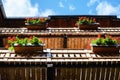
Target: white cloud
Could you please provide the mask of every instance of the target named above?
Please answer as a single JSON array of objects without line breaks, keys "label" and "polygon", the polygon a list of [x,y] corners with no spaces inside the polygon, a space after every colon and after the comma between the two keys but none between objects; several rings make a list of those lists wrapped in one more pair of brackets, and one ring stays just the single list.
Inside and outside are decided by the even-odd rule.
[{"label": "white cloud", "polygon": [[36,4],[33,6],[31,5],[30,0],[4,0],[3,2],[5,11],[8,18],[9,17],[15,17],[13,16],[17,17],[21,17],[30,16],[34,16],[39,15],[38,6],[38,4]]},{"label": "white cloud", "polygon": [[113,6],[107,2],[101,2],[101,4],[100,2],[96,8],[97,14],[100,15],[115,15],[120,16],[120,5],[114,6]]},{"label": "white cloud", "polygon": [[72,5],[70,5],[69,8],[69,10],[75,10],[76,8]]},{"label": "white cloud", "polygon": [[29,17],[39,16],[43,16],[44,13],[44,16],[48,16],[50,14],[54,14],[54,11],[47,9],[42,12],[39,11],[39,8],[37,3],[33,5],[32,5],[30,0],[3,0],[3,3],[5,11],[7,17],[27,17],[31,16]]},{"label": "white cloud", "polygon": [[56,14],[53,10],[49,9],[47,9],[39,14],[41,15],[39,16],[43,16],[47,17],[49,15],[55,15]]},{"label": "white cloud", "polygon": [[59,6],[62,8],[64,8],[64,6],[62,2],[59,2]]},{"label": "white cloud", "polygon": [[98,0],[90,0],[87,5],[88,7],[93,5],[95,3],[100,1]]}]

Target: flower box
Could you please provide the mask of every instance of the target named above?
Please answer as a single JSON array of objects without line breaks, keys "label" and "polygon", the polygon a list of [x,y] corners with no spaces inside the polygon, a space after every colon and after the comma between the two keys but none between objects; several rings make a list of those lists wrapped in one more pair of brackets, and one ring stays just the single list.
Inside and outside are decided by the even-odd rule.
[{"label": "flower box", "polygon": [[103,35],[105,36],[103,37],[102,38],[100,34],[98,34],[98,38],[96,38],[96,39],[92,41],[91,46],[91,50],[92,48],[93,53],[103,54],[106,55],[106,54],[110,55],[114,55],[119,53],[119,49],[117,40],[113,39],[112,36],[111,36],[107,34]]},{"label": "flower box", "polygon": [[99,24],[80,24],[79,27],[80,30],[97,30],[99,26]]},{"label": "flower box", "polygon": [[48,18],[42,17],[38,17],[36,18],[26,18],[25,23],[27,29],[30,30],[45,30],[46,29],[46,25],[48,20]]},{"label": "flower box", "polygon": [[92,44],[91,49],[93,52],[93,53],[104,54],[118,54],[119,53],[119,49],[117,45],[115,46],[116,45],[112,46],[94,46],[96,45],[93,46]]},{"label": "flower box", "polygon": [[26,55],[27,54],[31,55],[38,54],[43,52],[43,46],[14,46],[14,50],[16,54],[21,54]]},{"label": "flower box", "polygon": [[46,28],[46,23],[41,23],[39,24],[26,24],[26,28],[29,30],[45,30]]},{"label": "flower box", "polygon": [[19,38],[18,36],[14,37],[8,37],[8,47],[7,48],[12,51],[13,50],[14,50],[16,54],[20,54],[27,55],[25,54],[32,55],[37,53],[38,54],[43,52],[43,46],[44,48],[45,44],[43,44],[41,39],[39,37],[33,36],[23,38]]},{"label": "flower box", "polygon": [[100,25],[101,24],[97,23],[96,19],[92,17],[79,17],[75,24],[77,26],[79,26],[77,27],[81,30],[97,30]]}]

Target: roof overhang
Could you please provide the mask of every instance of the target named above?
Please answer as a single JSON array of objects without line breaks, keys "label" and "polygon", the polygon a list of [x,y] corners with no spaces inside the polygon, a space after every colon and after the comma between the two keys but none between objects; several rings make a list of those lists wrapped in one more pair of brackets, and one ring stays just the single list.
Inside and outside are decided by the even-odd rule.
[{"label": "roof overhang", "polygon": [[2,18],[6,18],[6,16],[3,5],[2,0],[0,0],[0,7],[1,15],[4,17]]}]

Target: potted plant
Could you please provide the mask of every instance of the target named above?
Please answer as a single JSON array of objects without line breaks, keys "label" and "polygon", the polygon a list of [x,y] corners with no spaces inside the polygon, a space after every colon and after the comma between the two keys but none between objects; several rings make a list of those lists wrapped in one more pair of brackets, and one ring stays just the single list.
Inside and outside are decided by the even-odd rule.
[{"label": "potted plant", "polygon": [[111,54],[109,53],[114,54],[119,53],[119,50],[117,40],[115,40],[110,36],[105,34],[104,37],[101,37],[100,33],[99,35],[98,33],[98,38],[92,41],[91,46],[92,51],[95,53],[106,54],[108,53]]},{"label": "potted plant", "polygon": [[8,37],[8,43],[7,48],[10,50],[14,50],[16,54],[17,53],[20,54],[24,53],[25,55],[25,53],[29,54],[29,53],[33,54],[38,52],[42,52],[43,51],[43,47],[44,45],[41,40],[42,39],[38,39],[40,38],[33,36],[28,37],[30,38],[20,38],[17,36],[15,37]]},{"label": "potted plant", "polygon": [[28,29],[33,30],[37,30],[39,29],[42,30],[40,29],[45,30],[46,29],[47,23],[48,18],[42,17],[38,17],[36,18],[26,18],[25,20],[25,24]]},{"label": "potted plant", "polygon": [[96,19],[91,17],[79,17],[79,18],[75,25],[78,26],[79,29],[84,30],[97,30],[100,24],[96,22]]}]

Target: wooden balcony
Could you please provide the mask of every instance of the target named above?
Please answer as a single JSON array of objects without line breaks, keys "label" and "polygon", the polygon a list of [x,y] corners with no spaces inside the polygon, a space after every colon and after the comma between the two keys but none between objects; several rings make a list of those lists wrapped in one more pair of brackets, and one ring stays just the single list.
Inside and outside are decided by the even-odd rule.
[{"label": "wooden balcony", "polygon": [[[25,18],[7,18],[5,15],[4,11],[1,0],[0,2],[1,3],[0,10],[0,61],[0,80],[120,80],[120,53],[116,55],[103,55],[95,54],[87,47],[90,42],[94,39],[96,38],[98,33],[103,34],[107,33],[113,36],[113,38],[117,38],[119,44],[120,42],[120,19],[113,15],[114,16],[105,16],[89,15],[85,15],[59,16],[49,16],[50,18],[48,25],[49,26],[47,30],[27,30],[27,28],[25,28],[25,23],[24,25]],[[43,52],[37,55],[29,56],[30,55],[25,56],[16,54],[14,51],[11,51],[3,49],[4,47],[7,43],[7,37],[12,36],[18,36],[22,38],[32,36],[36,36],[40,37],[46,45]],[[97,22],[99,22],[101,26],[102,27],[97,30],[80,30],[76,27],[74,28],[75,24],[78,19],[78,17],[85,17],[84,16],[97,18]]]},{"label": "wooden balcony", "polygon": [[0,39],[1,38],[0,40],[1,44],[0,44],[1,46],[5,46],[7,43],[7,38],[10,36],[18,36],[22,38],[22,37],[37,36],[41,38],[43,42],[44,43],[46,44],[45,48],[56,49],[61,49],[65,48],[70,49],[88,49],[87,47],[93,39],[95,39],[99,33],[104,35],[106,33],[112,35],[113,38],[117,38],[119,43],[120,43],[120,28],[116,27],[117,28],[113,27],[115,28],[100,28],[97,30],[80,30],[77,28],[49,28],[46,30],[27,30],[27,28],[0,28],[0,33],[1,31],[0,37],[1,35]]},{"label": "wooden balcony", "polygon": [[115,56],[104,56],[96,54],[93,54],[91,50],[70,50],[66,49],[62,50],[44,49],[44,53],[40,53],[39,55],[35,56],[28,57],[16,54],[15,53],[8,50],[0,50],[0,65],[1,63],[0,70],[0,80],[119,80],[120,78],[120,54],[119,54]]},{"label": "wooden balcony", "polygon": [[98,33],[103,34],[107,33],[113,36],[113,38],[118,38],[118,42],[120,43],[120,27],[115,27],[117,28],[100,28],[97,30],[80,30],[76,28],[49,28],[46,30],[28,30],[25,28],[0,28],[1,35],[0,40],[1,46],[4,47],[7,43],[7,37],[10,36],[14,36],[18,35],[22,38],[24,37],[28,37],[32,35],[40,37],[46,45],[43,52],[37,55],[29,56],[30,57],[16,54],[12,51],[6,50],[2,48],[0,50],[0,80],[120,80],[120,54],[114,55],[103,55],[95,54],[89,49],[87,49],[88,44],[94,39],[96,38]]}]

